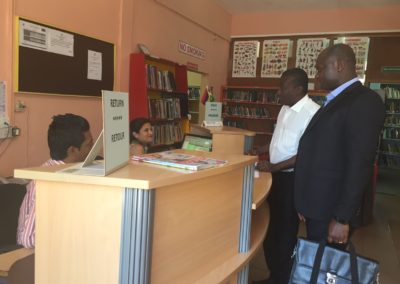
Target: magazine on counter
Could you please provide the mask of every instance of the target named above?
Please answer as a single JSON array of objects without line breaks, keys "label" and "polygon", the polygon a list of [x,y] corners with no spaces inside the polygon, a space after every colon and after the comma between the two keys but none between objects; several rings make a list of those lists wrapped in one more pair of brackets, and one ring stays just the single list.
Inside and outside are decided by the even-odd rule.
[{"label": "magazine on counter", "polygon": [[204,157],[170,151],[161,152],[136,156],[132,156],[132,160],[167,166],[196,171],[203,169],[216,167],[221,166],[227,163],[227,161]]}]

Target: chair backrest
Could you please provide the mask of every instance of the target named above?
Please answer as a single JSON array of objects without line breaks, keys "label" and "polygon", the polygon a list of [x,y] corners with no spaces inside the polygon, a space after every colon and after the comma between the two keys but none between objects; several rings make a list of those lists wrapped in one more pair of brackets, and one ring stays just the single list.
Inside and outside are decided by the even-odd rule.
[{"label": "chair backrest", "polygon": [[16,245],[16,238],[18,222],[19,212],[21,204],[26,192],[26,186],[17,184],[0,184],[0,246]]}]

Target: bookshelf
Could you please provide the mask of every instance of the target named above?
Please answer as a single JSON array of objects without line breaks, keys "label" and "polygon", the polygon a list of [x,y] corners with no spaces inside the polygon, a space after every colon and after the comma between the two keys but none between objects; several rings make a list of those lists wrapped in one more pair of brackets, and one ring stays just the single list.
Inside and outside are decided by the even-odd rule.
[{"label": "bookshelf", "polygon": [[191,123],[196,124],[200,123],[199,122],[200,106],[199,101],[200,103],[200,86],[189,86],[188,89],[188,105],[189,103],[188,111],[191,116]]},{"label": "bookshelf", "polygon": [[382,131],[379,153],[379,166],[384,167],[396,169],[400,169],[400,84],[380,84],[384,91],[386,114],[384,125]]},{"label": "bookshelf", "polygon": [[183,138],[187,123],[188,105],[188,94],[187,71],[186,66],[164,59],[148,56],[141,53],[134,53],[130,55],[129,99],[130,103],[129,109],[130,120],[139,117],[145,117],[149,118],[153,126],[153,147],[169,149],[174,147],[180,144]]},{"label": "bookshelf", "polygon": [[250,130],[255,132],[254,147],[259,147],[267,144],[270,142],[274,128],[281,106],[278,102],[277,92],[278,88],[274,87],[255,87],[233,86],[227,86],[222,88],[223,114],[223,119],[224,125]]}]

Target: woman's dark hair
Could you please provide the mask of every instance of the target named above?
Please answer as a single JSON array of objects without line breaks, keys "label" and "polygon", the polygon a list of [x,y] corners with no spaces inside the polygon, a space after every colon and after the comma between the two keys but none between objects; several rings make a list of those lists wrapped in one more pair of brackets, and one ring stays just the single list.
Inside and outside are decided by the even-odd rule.
[{"label": "woman's dark hair", "polygon": [[64,160],[67,156],[67,151],[70,146],[73,146],[77,148],[80,148],[85,139],[84,133],[90,130],[90,125],[86,119],[78,115],[68,113],[66,114],[53,116],[53,120],[48,129],[48,144],[50,152],[50,155],[53,160]]},{"label": "woman's dark hair", "polygon": [[136,139],[135,138],[133,135],[133,132],[138,133],[139,133],[144,124],[149,123],[151,123],[149,119],[140,117],[133,119],[130,123],[130,142],[131,142]]}]

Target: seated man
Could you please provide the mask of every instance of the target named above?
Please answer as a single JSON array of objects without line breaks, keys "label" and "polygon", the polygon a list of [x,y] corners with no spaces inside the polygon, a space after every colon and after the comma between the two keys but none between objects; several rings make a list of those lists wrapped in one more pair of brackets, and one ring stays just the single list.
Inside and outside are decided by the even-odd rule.
[{"label": "seated man", "polygon": [[[49,166],[69,163],[82,162],[88,154],[93,144],[93,139],[90,130],[89,122],[84,118],[80,116],[71,114],[53,116],[53,122],[49,125],[48,134],[48,144],[51,158],[41,166]],[[17,243],[28,248],[33,248],[35,245],[35,196],[36,186],[35,181],[31,181],[27,186],[26,194],[21,205],[18,223],[17,238]]]}]

